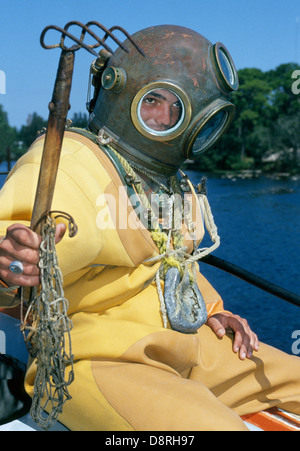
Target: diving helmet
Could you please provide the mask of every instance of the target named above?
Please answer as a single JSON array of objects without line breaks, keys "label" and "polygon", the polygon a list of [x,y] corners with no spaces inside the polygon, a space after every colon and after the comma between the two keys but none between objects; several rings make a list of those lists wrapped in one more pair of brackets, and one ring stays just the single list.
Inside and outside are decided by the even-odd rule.
[{"label": "diving helmet", "polygon": [[97,87],[97,95],[93,106],[90,110],[89,128],[120,153],[138,166],[168,175],[174,174],[186,159],[194,160],[214,144],[228,128],[233,118],[235,108],[229,99],[230,93],[238,89],[238,77],[233,61],[226,47],[222,43],[213,44],[197,32],[180,26],[164,25],[144,29],[132,35],[132,40],[126,40],[123,45],[128,52],[118,47],[114,54],[109,54],[105,51],[99,59],[99,73],[97,86],[97,66],[95,68],[95,92]]}]

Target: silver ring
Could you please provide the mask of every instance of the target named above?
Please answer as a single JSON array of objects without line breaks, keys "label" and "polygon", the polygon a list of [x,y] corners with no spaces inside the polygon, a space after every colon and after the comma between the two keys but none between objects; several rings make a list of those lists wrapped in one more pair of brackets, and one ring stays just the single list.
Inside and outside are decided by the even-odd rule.
[{"label": "silver ring", "polygon": [[23,274],[24,270],[24,268],[22,262],[18,261],[13,261],[9,266],[10,271],[15,274]]}]

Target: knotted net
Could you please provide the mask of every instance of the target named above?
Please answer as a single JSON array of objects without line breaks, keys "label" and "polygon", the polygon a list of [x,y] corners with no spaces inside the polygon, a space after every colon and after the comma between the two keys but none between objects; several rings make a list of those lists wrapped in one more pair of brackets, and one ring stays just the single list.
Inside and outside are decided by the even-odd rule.
[{"label": "knotted net", "polygon": [[67,317],[68,302],[64,296],[62,274],[59,267],[55,246],[55,236],[56,224],[54,219],[48,216],[43,227],[42,240],[40,247],[40,260],[39,265],[41,273],[41,286],[29,306],[22,324],[22,330],[31,358],[35,360],[36,372],[31,410],[31,415],[34,421],[41,427],[47,430],[55,423],[63,408],[64,403],[71,398],[68,389],[74,378],[70,332],[72,328],[71,320]]}]

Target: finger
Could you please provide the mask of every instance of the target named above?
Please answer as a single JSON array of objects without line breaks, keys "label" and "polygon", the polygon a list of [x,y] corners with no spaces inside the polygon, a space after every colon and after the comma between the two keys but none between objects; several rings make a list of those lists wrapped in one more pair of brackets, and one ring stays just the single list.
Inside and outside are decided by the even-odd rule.
[{"label": "finger", "polygon": [[218,318],[214,317],[210,317],[207,322],[207,323],[209,326],[219,338],[221,338],[225,335],[226,331],[224,326],[221,323]]},{"label": "finger", "polygon": [[9,258],[1,257],[0,260],[0,279],[4,281],[9,285],[26,286],[35,286],[39,285],[40,271],[37,265],[33,265],[25,263],[23,263],[23,274],[18,274],[11,272],[9,266],[13,262]]},{"label": "finger", "polygon": [[6,240],[12,240],[16,243],[22,246],[31,248],[36,250],[39,249],[41,241],[41,237],[29,228],[21,224],[13,224],[12,226],[8,227],[6,236]]},{"label": "finger", "polygon": [[0,260],[4,259],[2,258],[10,259],[11,261],[18,260],[28,264],[37,265],[39,261],[39,250],[24,246],[20,244],[8,236],[3,242],[1,246],[1,253]]},{"label": "finger", "polygon": [[246,357],[250,359],[252,357],[253,351],[253,334],[246,320],[243,320],[243,325],[245,333],[244,337],[243,338],[243,342],[240,353],[240,357],[244,360]]},{"label": "finger", "polygon": [[239,357],[242,361],[246,359],[246,357],[251,358],[252,356],[252,348],[250,344],[250,338],[247,334],[239,332],[238,330],[235,334],[234,342],[233,347],[233,352],[238,353]]},{"label": "finger", "polygon": [[259,347],[259,343],[257,335],[252,331],[247,321],[245,320],[243,320],[243,324],[244,326],[245,332],[249,338],[249,344],[247,348],[247,358],[252,358],[253,352],[254,351],[258,351]]},{"label": "finger", "polygon": [[55,239],[55,243],[57,244],[61,241],[65,234],[66,230],[66,225],[62,223],[58,223],[56,227]]},{"label": "finger", "polygon": [[238,353],[242,358],[243,352],[245,352],[244,348],[242,349],[243,342],[244,332],[243,328],[239,328],[235,330],[235,334],[233,344],[233,352]]},{"label": "finger", "polygon": [[5,271],[2,273],[1,271],[1,277],[3,273],[3,279],[8,286],[15,286],[32,287],[36,287],[40,285],[40,277],[38,276],[27,276],[23,274],[21,275],[16,275],[12,273],[9,271]]},{"label": "finger", "polygon": [[[34,264],[34,265],[22,262],[23,266],[23,273],[24,275],[35,276],[40,274],[40,270],[38,266],[39,265]],[[9,270],[11,272],[9,268],[13,260],[3,255],[0,259],[0,269],[3,271],[7,271]]]},{"label": "finger", "polygon": [[255,333],[255,338],[254,345],[253,347],[255,351],[258,351],[260,346],[259,341],[259,340],[256,334]]},{"label": "finger", "polygon": [[247,334],[245,335],[244,335],[242,344],[239,351],[239,356],[241,360],[245,360],[247,358],[251,358],[252,356],[253,350],[251,345],[250,344],[250,338]]},{"label": "finger", "polygon": [[259,341],[257,335],[253,332],[251,330],[251,344],[252,348],[254,351],[258,351],[259,349]]},{"label": "finger", "polygon": [[239,352],[239,357],[241,360],[245,360],[246,358],[251,359],[253,354],[255,339],[255,335],[250,328],[246,320],[243,320],[243,322],[242,329],[238,330],[236,333],[235,340],[236,338],[236,343],[234,344],[236,352]]},{"label": "finger", "polygon": [[29,263],[33,264],[37,264],[39,260],[39,248],[41,240],[41,237],[27,227],[23,225],[19,224],[13,224],[12,226],[8,227],[5,239],[1,244],[1,253],[7,256],[13,260],[18,260]]},{"label": "finger", "polygon": [[247,333],[243,324],[242,323],[242,319],[241,319],[233,317],[229,319],[230,327],[231,327],[235,334],[234,340],[233,343],[233,350],[235,353],[239,353],[239,357],[243,360],[246,358],[249,348],[250,342],[250,338]]},{"label": "finger", "polygon": [[259,347],[259,341],[257,335],[250,329],[251,345],[253,349],[253,350],[258,351]]}]

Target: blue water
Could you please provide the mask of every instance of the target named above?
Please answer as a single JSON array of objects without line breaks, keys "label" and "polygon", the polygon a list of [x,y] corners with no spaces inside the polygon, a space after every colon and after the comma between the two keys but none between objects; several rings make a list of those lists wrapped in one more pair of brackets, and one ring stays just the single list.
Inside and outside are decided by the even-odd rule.
[{"label": "blue water", "polygon": [[[221,245],[214,255],[229,261],[295,293],[300,295],[300,179],[276,180],[264,177],[249,180],[237,179],[233,181],[227,179],[208,177],[208,196],[221,240]],[[247,319],[252,328],[258,335],[260,340],[291,354],[294,341],[292,333],[298,329],[300,337],[300,308],[265,292],[231,275],[202,263],[200,269],[222,296],[226,309]],[[191,179],[197,183],[202,175],[194,172],[188,172]]]},{"label": "blue water", "polygon": [[[300,295],[300,180],[278,180],[262,177],[258,179],[247,180],[237,179],[235,181],[208,176],[208,196],[221,239],[221,245],[215,255],[253,272],[266,279]],[[292,353],[292,346],[295,340],[291,337],[294,331],[300,331],[300,308],[271,295],[216,268],[201,263],[201,270],[222,296],[227,310],[246,318],[261,340],[286,352]],[[200,173],[187,171],[193,183],[198,183],[202,177]],[[6,171],[6,164],[1,164],[0,171]],[[0,187],[6,178],[0,175]]]},{"label": "blue water", "polygon": [[[2,172],[7,172],[8,169],[7,164],[6,162],[2,162],[1,164],[0,162],[0,173]],[[1,188],[7,176],[6,175],[2,175],[0,174],[0,188]],[[13,166],[14,162],[12,162],[11,164],[11,168]]]}]

